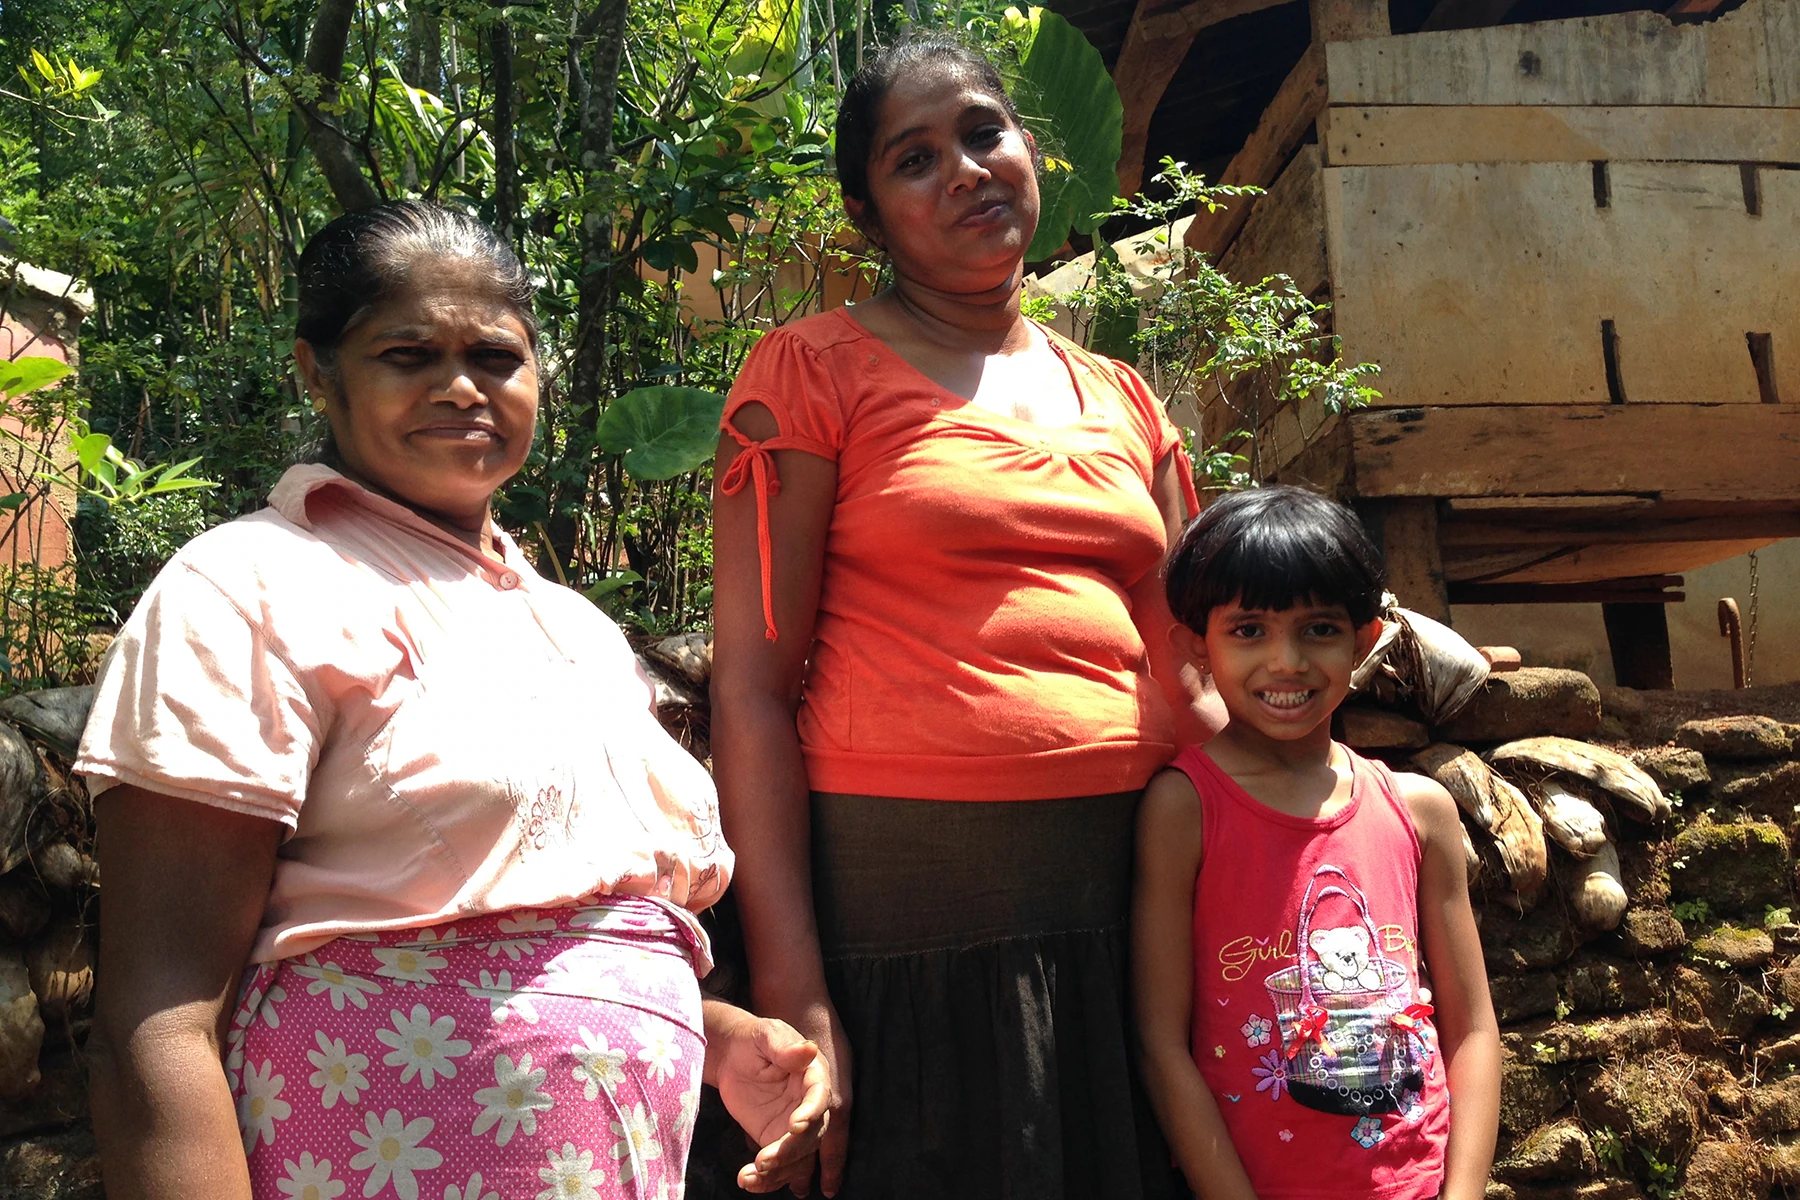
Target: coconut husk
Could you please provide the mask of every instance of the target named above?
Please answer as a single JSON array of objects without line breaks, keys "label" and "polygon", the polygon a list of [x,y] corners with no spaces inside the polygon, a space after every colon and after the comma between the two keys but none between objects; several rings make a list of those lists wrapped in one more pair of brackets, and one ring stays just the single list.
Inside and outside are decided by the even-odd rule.
[{"label": "coconut husk", "polygon": [[53,1018],[67,1019],[72,1011],[86,1006],[91,996],[93,980],[93,954],[88,929],[71,914],[57,917],[39,939],[27,950],[26,961],[32,990],[36,995],[40,1011]]},{"label": "coconut husk", "polygon": [[710,679],[713,650],[712,635],[703,631],[697,631],[663,639],[647,647],[644,652],[645,656],[674,671],[690,686],[704,690]]},{"label": "coconut husk", "polygon": [[1467,875],[1468,880],[1472,882],[1479,876],[1481,868],[1480,857],[1466,825],[1459,822],[1465,856]]},{"label": "coconut husk", "polygon": [[47,794],[48,786],[42,762],[30,744],[10,725],[0,720],[0,876],[8,873],[26,859],[30,852],[29,828],[32,814]]},{"label": "coconut husk", "polygon": [[1494,839],[1512,887],[1524,908],[1531,908],[1543,886],[1548,868],[1548,857],[1542,820],[1523,794],[1472,751],[1441,742],[1416,753],[1411,762],[1446,789],[1475,824]]},{"label": "coconut husk", "polygon": [[1390,593],[1385,595],[1384,628],[1371,652],[1352,674],[1352,688],[1361,691],[1384,675],[1396,681],[1429,725],[1441,725],[1463,708],[1488,677],[1490,665],[1473,646],[1447,626],[1421,614],[1396,606]]},{"label": "coconut husk", "polygon": [[1628,898],[1622,882],[1619,857],[1614,843],[1605,840],[1594,855],[1578,868],[1570,887],[1570,902],[1578,922],[1585,928],[1593,930],[1612,930],[1620,924],[1628,904]]},{"label": "coconut husk", "polygon": [[1644,821],[1660,821],[1668,817],[1672,807],[1652,778],[1633,762],[1614,751],[1569,738],[1546,736],[1517,740],[1490,750],[1488,760],[1511,776],[1540,777],[1556,771],[1583,779],[1599,787],[1629,815]]},{"label": "coconut husk", "polygon": [[1608,841],[1604,815],[1591,799],[1581,793],[1583,785],[1563,777],[1553,775],[1525,786],[1523,790],[1534,802],[1543,820],[1546,834],[1577,859],[1590,859]]}]

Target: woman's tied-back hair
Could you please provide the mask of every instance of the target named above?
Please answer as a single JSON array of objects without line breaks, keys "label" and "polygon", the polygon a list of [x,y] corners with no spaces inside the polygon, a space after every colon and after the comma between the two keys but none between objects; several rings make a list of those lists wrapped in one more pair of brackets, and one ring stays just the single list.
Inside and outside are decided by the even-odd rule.
[{"label": "woman's tied-back hair", "polygon": [[1216,500],[1186,526],[1170,556],[1166,576],[1167,597],[1174,616],[1192,631],[1204,634],[1211,610],[1234,603],[1249,609],[1283,611],[1297,604],[1343,605],[1355,625],[1362,626],[1379,615],[1385,579],[1384,562],[1357,516],[1349,508],[1295,486],[1273,486],[1230,493]]},{"label": "woman's tied-back hair", "polygon": [[405,288],[414,265],[428,259],[468,259],[492,270],[491,294],[502,299],[524,326],[534,349],[538,330],[532,308],[533,284],[515,253],[493,230],[466,214],[419,200],[398,200],[348,212],[329,223],[309,240],[299,261],[296,336],[310,343],[324,369],[335,367],[335,352],[348,332],[373,309]]},{"label": "woman's tied-back hair", "polygon": [[897,79],[936,66],[973,79],[999,100],[1014,125],[1022,128],[1020,116],[996,67],[984,56],[945,32],[925,32],[908,35],[880,51],[852,77],[840,102],[835,133],[835,162],[842,195],[873,209],[867,180],[881,103]]}]

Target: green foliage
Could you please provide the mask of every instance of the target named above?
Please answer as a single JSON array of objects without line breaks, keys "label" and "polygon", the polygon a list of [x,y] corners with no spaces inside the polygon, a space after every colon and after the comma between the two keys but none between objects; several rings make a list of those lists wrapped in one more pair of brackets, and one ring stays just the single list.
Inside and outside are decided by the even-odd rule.
[{"label": "green foliage", "polygon": [[1703,898],[1684,901],[1678,901],[1671,905],[1671,912],[1681,922],[1706,922],[1710,913],[1709,904]]},{"label": "green foliage", "polygon": [[1624,1139],[1610,1127],[1603,1127],[1590,1133],[1590,1141],[1600,1165],[1607,1173],[1616,1176],[1623,1175],[1627,1169]]},{"label": "green foliage", "polygon": [[1049,10],[1033,7],[1027,19],[1033,32],[1012,86],[1026,124],[1037,139],[1045,166],[1040,179],[1040,216],[1036,233],[1025,256],[1029,262],[1048,258],[1068,239],[1070,232],[1093,233],[1109,215],[1119,187],[1116,172],[1121,150],[1123,127],[1122,101],[1097,49],[1063,17]]},{"label": "green foliage", "polygon": [[690,387],[656,386],[636,388],[613,401],[600,418],[597,443],[604,452],[621,455],[623,468],[635,480],[658,481],[697,470],[714,452],[726,397],[718,393]]},{"label": "green foliage", "polygon": [[1233,280],[1174,236],[1175,218],[1198,207],[1214,210],[1227,201],[1254,194],[1258,189],[1211,185],[1167,157],[1150,193],[1114,202],[1114,212],[1151,224],[1149,230],[1131,241],[1140,274],[1136,279],[1111,246],[1096,249],[1094,272],[1087,286],[1055,300],[1070,311],[1091,348],[1135,360],[1159,394],[1226,406],[1236,428],[1193,458],[1202,487],[1243,487],[1265,477],[1267,424],[1283,408],[1302,414],[1302,435],[1317,434],[1304,428],[1306,406],[1315,403],[1326,418],[1365,405],[1379,395],[1369,382],[1379,369],[1371,363],[1345,364],[1338,341],[1322,321],[1329,306],[1300,293],[1291,278],[1280,274],[1250,283]]},{"label": "green foliage", "polygon": [[1645,1163],[1646,1176],[1645,1193],[1657,1200],[1669,1200],[1681,1192],[1678,1181],[1680,1172],[1677,1166],[1661,1162],[1650,1150],[1639,1149]]}]

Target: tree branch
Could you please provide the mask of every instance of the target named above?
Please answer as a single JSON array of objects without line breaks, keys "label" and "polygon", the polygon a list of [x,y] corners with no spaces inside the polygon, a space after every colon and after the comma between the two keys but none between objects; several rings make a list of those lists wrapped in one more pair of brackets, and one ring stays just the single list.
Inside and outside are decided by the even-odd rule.
[{"label": "tree branch", "polygon": [[335,123],[327,119],[323,111],[337,102],[351,22],[357,0],[322,0],[308,44],[305,60],[306,71],[319,81],[319,104],[304,107],[308,142],[336,199],[347,212],[381,203],[382,195],[362,171],[356,146]]}]

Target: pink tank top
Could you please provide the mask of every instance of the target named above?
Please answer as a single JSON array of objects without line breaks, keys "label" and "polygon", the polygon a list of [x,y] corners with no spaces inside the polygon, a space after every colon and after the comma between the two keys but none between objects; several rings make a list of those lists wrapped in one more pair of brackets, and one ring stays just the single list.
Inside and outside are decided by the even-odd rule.
[{"label": "pink tank top", "polygon": [[1280,813],[1252,798],[1199,748],[1187,748],[1171,764],[1192,779],[1203,807],[1203,859],[1195,890],[1193,1054],[1260,1200],[1363,1198],[1426,1200],[1441,1191],[1449,1118],[1447,1089],[1429,1006],[1423,1003],[1417,945],[1417,897],[1420,848],[1409,811],[1388,768],[1348,752],[1355,772],[1350,800],[1328,818],[1303,818]]}]

